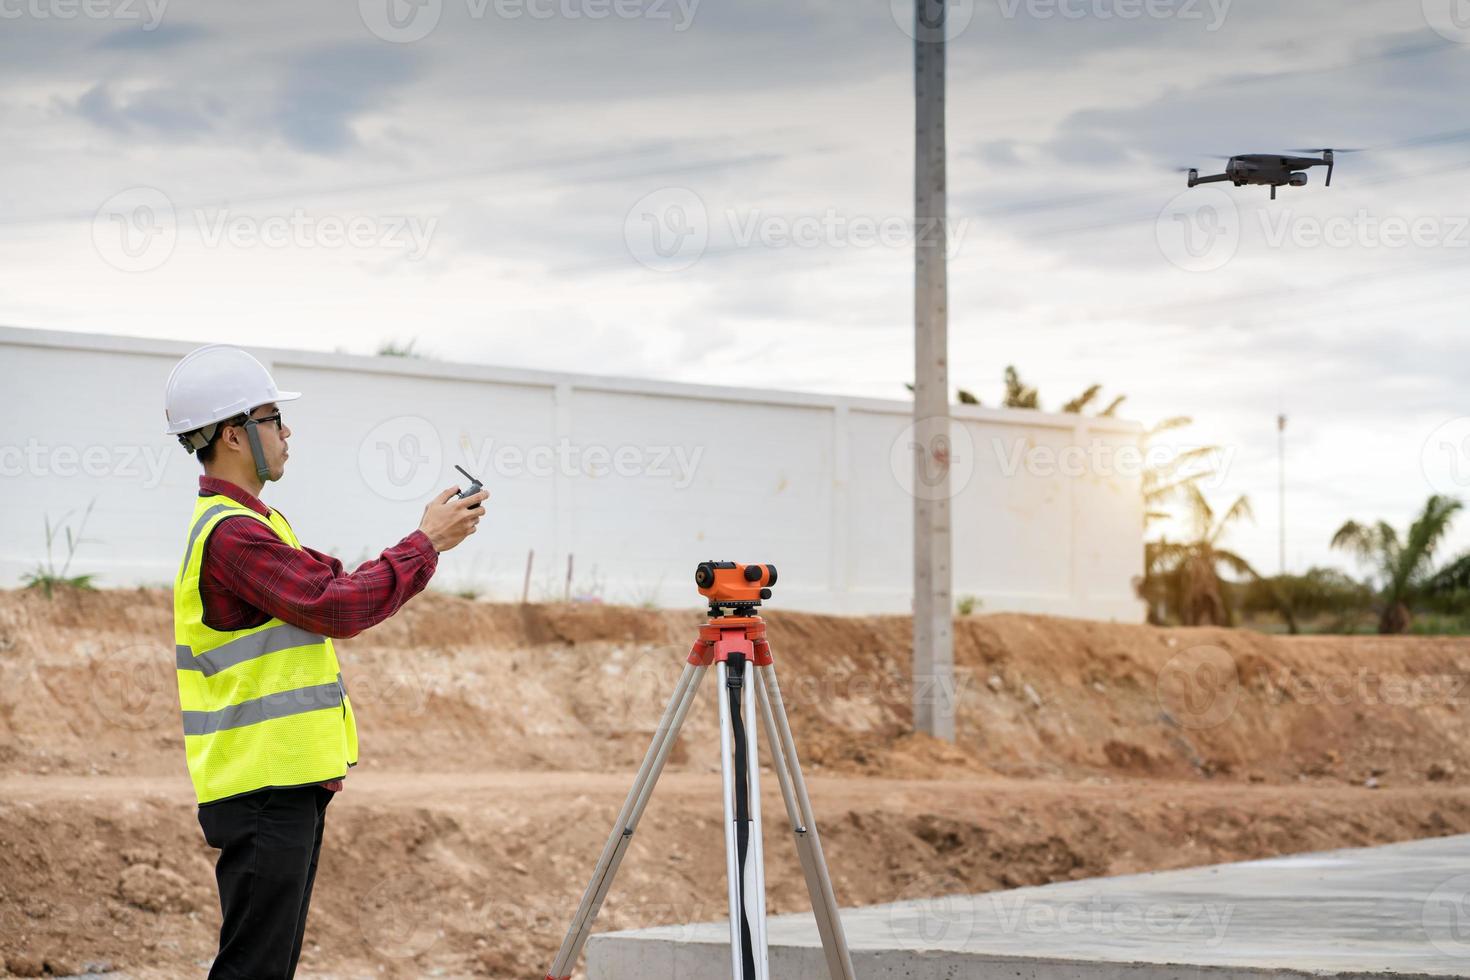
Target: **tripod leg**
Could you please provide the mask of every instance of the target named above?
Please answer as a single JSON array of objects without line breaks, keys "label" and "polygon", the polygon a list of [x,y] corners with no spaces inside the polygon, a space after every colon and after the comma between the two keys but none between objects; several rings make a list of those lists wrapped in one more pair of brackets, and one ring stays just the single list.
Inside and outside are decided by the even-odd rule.
[{"label": "tripod leg", "polygon": [[548,980],[563,980],[570,975],[649,799],[650,795],[708,668],[691,664],[686,664],[611,832],[561,947],[547,976]]},{"label": "tripod leg", "polygon": [[739,693],[731,694],[731,672],[726,661],[716,661],[716,669],[720,722],[723,808],[725,819],[725,835],[727,866],[727,892],[730,923],[732,980],[755,980],[753,964],[747,969],[751,938],[743,902],[743,870],[745,854],[741,831],[745,829],[745,792],[743,765],[744,741],[737,742],[734,730],[737,719],[731,705],[733,699],[738,706]]},{"label": "tripod leg", "polygon": [[797,756],[794,742],[773,665],[755,667],[761,710],[768,734],[773,769],[778,779],[796,840],[798,855],[806,881],[831,980],[855,980],[855,974],[808,794]]},{"label": "tripod leg", "polygon": [[742,693],[742,709],[746,738],[746,755],[749,785],[749,809],[750,847],[746,867],[746,904],[753,935],[752,940],[756,980],[769,980],[769,953],[766,920],[765,883],[762,827],[759,784],[759,766],[756,691],[759,681],[752,664],[748,664],[746,681]]}]

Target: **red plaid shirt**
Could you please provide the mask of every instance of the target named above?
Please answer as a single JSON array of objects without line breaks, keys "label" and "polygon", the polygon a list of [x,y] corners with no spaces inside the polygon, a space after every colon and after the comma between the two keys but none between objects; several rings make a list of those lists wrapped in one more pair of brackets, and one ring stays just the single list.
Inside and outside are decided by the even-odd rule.
[{"label": "red plaid shirt", "polygon": [[[349,574],[338,559],[309,548],[294,549],[262,522],[230,518],[219,523],[204,544],[200,585],[204,625],[222,632],[256,627],[275,617],[297,627],[335,639],[350,638],[390,617],[409,599],[424,589],[436,568],[438,555],[424,533],[418,530]],[[252,494],[227,481],[201,475],[200,496],[223,495],[267,517],[271,510]],[[341,789],[340,779],[324,784],[328,789]]]}]

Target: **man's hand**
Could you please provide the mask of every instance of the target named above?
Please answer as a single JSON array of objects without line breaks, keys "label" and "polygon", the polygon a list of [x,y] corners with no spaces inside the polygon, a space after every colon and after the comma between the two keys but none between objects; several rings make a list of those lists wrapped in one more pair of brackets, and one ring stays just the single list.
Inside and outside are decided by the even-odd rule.
[{"label": "man's hand", "polygon": [[452,487],[440,493],[426,508],[419,529],[425,533],[436,551],[443,552],[450,550],[476,531],[478,522],[485,512],[484,506],[474,510],[469,508],[489,498],[488,492],[483,490],[469,497],[462,499],[457,498],[458,488]]}]

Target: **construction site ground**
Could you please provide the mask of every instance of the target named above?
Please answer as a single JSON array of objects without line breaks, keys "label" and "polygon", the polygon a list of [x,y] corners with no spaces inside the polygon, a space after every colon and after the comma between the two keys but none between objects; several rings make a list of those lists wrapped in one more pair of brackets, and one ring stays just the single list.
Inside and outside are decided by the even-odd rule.
[{"label": "construction site ground", "polygon": [[[1272,637],[1243,630],[1169,629],[1009,614],[966,617],[955,624],[957,744],[912,735],[907,617],[832,617],[774,611],[769,633],[840,902],[851,906],[1470,832],[1470,638]],[[328,831],[299,975],[315,977],[544,976],[702,619],[701,611],[653,611],[589,605],[502,605],[425,594],[387,623],[338,647],[361,728],[362,761],[328,811]],[[138,978],[204,975],[220,922],[209,848],[203,842],[182,757],[169,596],[159,590],[0,594],[0,959],[11,976],[117,972]],[[702,693],[600,918],[599,930],[721,919],[725,898],[716,714],[710,683]],[[809,906],[772,777],[764,777],[770,912],[799,912]]]}]

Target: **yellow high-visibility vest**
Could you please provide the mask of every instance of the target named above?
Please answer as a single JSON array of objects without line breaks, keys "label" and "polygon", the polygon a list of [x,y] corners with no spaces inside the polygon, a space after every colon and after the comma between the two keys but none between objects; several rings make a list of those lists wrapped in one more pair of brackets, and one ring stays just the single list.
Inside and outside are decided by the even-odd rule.
[{"label": "yellow high-visibility vest", "polygon": [[174,594],[177,675],[188,768],[199,803],[204,804],[262,789],[304,786],[342,777],[356,763],[358,752],[355,721],[331,639],[272,618],[258,627],[221,633],[205,625],[199,586],[203,554],[211,531],[224,519],[253,519],[268,525],[280,538],[298,550],[302,547],[284,518],[273,510],[269,519],[223,495],[198,497]]}]

